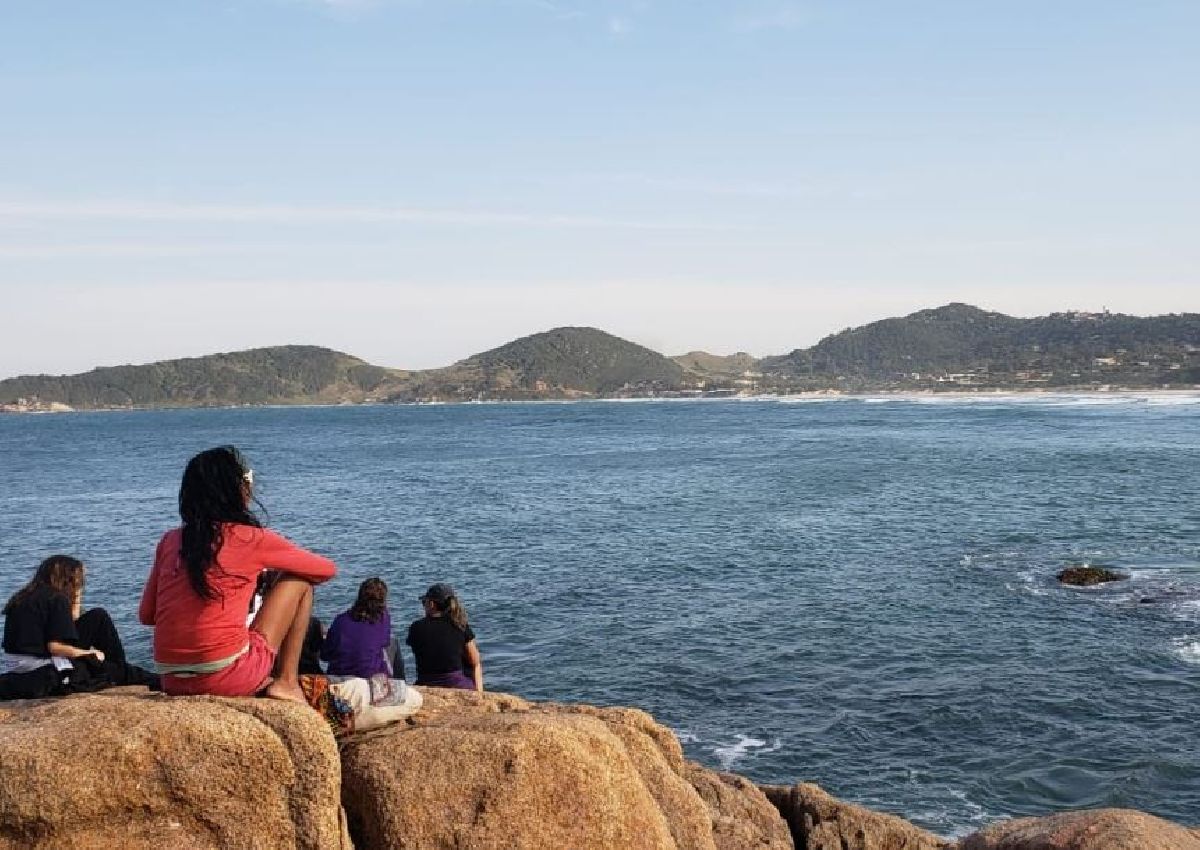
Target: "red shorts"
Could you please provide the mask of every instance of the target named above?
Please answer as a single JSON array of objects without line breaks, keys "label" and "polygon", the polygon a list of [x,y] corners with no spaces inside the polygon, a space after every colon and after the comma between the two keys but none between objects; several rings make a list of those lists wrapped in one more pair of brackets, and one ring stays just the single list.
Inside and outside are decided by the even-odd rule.
[{"label": "red shorts", "polygon": [[200,695],[204,694],[233,697],[243,697],[254,696],[268,684],[274,665],[277,653],[260,633],[251,628],[248,633],[248,650],[226,668],[213,673],[194,676],[179,676],[164,674],[161,678],[163,691],[169,695],[177,696]]}]

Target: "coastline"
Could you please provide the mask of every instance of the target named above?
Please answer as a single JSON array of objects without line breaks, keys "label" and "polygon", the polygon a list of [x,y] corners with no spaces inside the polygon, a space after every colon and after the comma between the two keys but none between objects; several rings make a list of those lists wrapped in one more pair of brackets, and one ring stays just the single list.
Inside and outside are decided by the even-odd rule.
[{"label": "coastline", "polygon": [[73,407],[59,403],[44,406],[0,405],[0,415],[37,415],[89,413],[269,409],[361,408],[368,407],[429,407],[495,405],[568,405],[594,403],[630,404],[635,403],[806,402],[837,401],[914,401],[942,399],[990,401],[1067,398],[1123,399],[1200,397],[1200,385],[1181,387],[1117,387],[1102,389],[1094,387],[1034,388],[983,388],[976,390],[907,389],[864,391],[817,390],[792,393],[764,393],[704,396],[608,396],[530,399],[442,399],[396,402],[374,401],[294,402],[274,402],[259,404]]}]

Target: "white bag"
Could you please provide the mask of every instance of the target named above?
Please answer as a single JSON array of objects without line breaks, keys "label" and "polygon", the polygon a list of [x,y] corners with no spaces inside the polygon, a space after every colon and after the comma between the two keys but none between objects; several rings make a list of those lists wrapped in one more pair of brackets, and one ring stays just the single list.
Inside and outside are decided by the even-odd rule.
[{"label": "white bag", "polygon": [[377,728],[415,714],[423,703],[423,698],[417,689],[406,684],[403,680],[391,679],[381,675],[369,680],[357,677],[352,677],[330,682],[331,691],[350,705],[355,715],[354,731],[365,731]]}]

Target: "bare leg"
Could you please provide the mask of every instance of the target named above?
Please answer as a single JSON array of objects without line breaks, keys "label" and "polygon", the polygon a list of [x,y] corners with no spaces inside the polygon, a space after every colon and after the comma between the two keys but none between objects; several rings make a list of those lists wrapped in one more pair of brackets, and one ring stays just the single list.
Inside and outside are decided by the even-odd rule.
[{"label": "bare leg", "polygon": [[268,592],[259,611],[251,625],[277,652],[274,681],[265,689],[268,697],[295,701],[307,704],[298,682],[299,661],[311,615],[313,594],[312,585],[305,580],[283,575]]}]

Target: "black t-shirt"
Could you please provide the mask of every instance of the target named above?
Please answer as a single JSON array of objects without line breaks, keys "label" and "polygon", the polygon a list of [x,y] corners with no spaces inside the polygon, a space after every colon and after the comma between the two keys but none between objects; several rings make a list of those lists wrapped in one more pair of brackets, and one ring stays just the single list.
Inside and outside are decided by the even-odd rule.
[{"label": "black t-shirt", "polygon": [[65,596],[43,585],[36,588],[32,594],[22,601],[6,616],[3,637],[3,648],[6,653],[43,657],[49,657],[48,642],[74,643],[78,638],[74,622],[71,615],[71,604]]},{"label": "black t-shirt", "polygon": [[465,645],[476,637],[469,625],[462,631],[445,617],[426,617],[411,623],[406,642],[412,649],[416,663],[418,678],[445,674],[463,670]]}]

